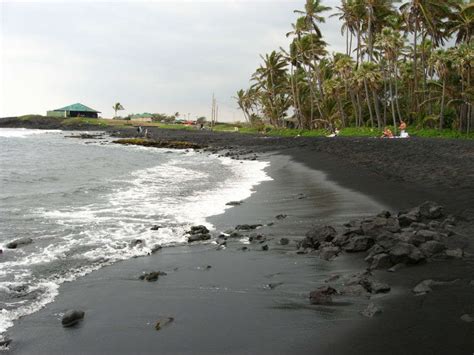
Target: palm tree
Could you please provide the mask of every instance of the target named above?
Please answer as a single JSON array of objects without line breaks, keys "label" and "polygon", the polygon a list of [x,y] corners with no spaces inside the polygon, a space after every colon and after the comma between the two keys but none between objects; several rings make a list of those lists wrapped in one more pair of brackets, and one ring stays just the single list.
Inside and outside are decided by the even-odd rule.
[{"label": "palm tree", "polygon": [[439,122],[439,129],[444,129],[444,111],[445,107],[446,87],[448,72],[451,59],[450,54],[448,51],[441,49],[433,53],[431,57],[429,62],[432,67],[435,71],[442,82],[442,93],[440,105]]},{"label": "palm tree", "polygon": [[361,89],[365,90],[366,101],[369,112],[371,126],[374,127],[374,115],[372,109],[372,105],[370,100],[370,96],[369,89],[373,96],[374,100],[374,108],[377,121],[378,128],[381,128],[381,118],[377,108],[376,96],[375,92],[379,87],[382,80],[382,76],[379,65],[375,63],[371,62],[364,62],[356,71],[354,76],[357,83]]},{"label": "palm tree", "polygon": [[456,0],[410,0],[400,6],[400,10],[407,24],[407,29],[413,33],[413,55],[414,77],[414,87],[413,104],[416,105],[418,101],[417,95],[418,85],[418,37],[421,31],[422,41],[429,35],[434,46],[437,47],[444,44],[444,41],[448,34],[446,30],[446,23]]},{"label": "palm tree", "polygon": [[[473,118],[472,102],[474,98],[474,89],[471,84],[474,57],[473,41],[474,5],[465,3],[469,0],[404,0],[399,12],[393,5],[397,0],[342,0],[335,14],[342,22],[341,33],[345,38],[345,54],[337,53],[332,56],[328,55],[319,24],[325,21],[321,14],[329,9],[321,4],[322,0],[305,0],[304,11],[295,11],[298,15],[287,37],[292,37],[289,49],[282,49],[262,57],[263,63],[252,76],[252,85],[250,89],[237,92],[237,102],[247,120],[262,123],[261,117],[267,118],[272,125],[280,126],[291,107],[299,127],[310,129],[336,123],[360,126],[367,122],[380,128],[387,123],[387,115],[391,115],[396,132],[397,121],[415,118],[417,124],[438,119],[431,112],[439,110],[439,129],[448,126],[469,131]],[[456,39],[456,46],[450,49],[437,51],[449,39]],[[413,39],[410,47],[406,46],[407,38]]]},{"label": "palm tree", "polygon": [[353,108],[354,120],[358,126],[361,118],[360,106],[357,105],[355,91],[351,84],[353,75],[355,68],[355,63],[353,59],[348,55],[335,54],[334,59],[334,68],[336,73],[342,80],[345,86],[346,92],[350,97],[352,104]]},{"label": "palm tree", "polygon": [[314,118],[314,109],[313,105],[316,107],[320,115],[322,114],[319,100],[318,99],[316,91],[316,80],[315,80],[319,70],[317,61],[324,57],[327,53],[325,49],[326,44],[316,33],[305,33],[293,39],[290,45],[290,60],[300,69],[305,73],[306,84],[309,89],[310,99],[310,116],[304,121],[304,126],[309,128]]},{"label": "palm tree", "polygon": [[114,104],[113,107],[112,107],[115,113],[114,116],[114,118],[117,117],[117,112],[120,110],[124,110],[124,107],[118,102]]},{"label": "palm tree", "polygon": [[[318,67],[317,62],[322,56],[326,55],[325,48],[326,44],[322,39],[322,34],[318,24],[325,22],[325,18],[321,14],[331,9],[331,7],[323,6],[320,0],[306,0],[304,10],[295,10],[293,11],[301,16],[294,27],[294,32],[297,36],[293,41],[293,51],[290,47],[290,52],[298,52],[301,56],[301,62],[307,66],[306,69],[303,64],[302,68],[306,71],[307,75],[308,86],[310,90],[311,103],[310,104],[310,117],[305,124],[306,126],[314,121],[314,114],[313,101],[321,116],[321,106],[314,88],[316,84],[315,77],[318,77]],[[322,88],[319,86],[320,93],[322,93]]]},{"label": "palm tree", "polygon": [[381,30],[389,24],[390,17],[394,15],[394,10],[392,4],[393,0],[359,0],[363,4],[365,11],[365,15],[363,19],[364,27],[366,34],[366,49],[370,61],[373,61],[373,55],[374,43],[376,35],[381,32]]},{"label": "palm tree", "polygon": [[401,121],[401,115],[398,100],[398,68],[397,66],[398,60],[404,45],[404,39],[399,32],[394,30],[391,28],[384,28],[377,38],[376,42],[376,46],[382,50],[384,54],[384,59],[386,60],[388,67],[388,84],[390,101],[392,112],[393,123],[395,132],[397,124],[395,106],[397,109],[398,117]]},{"label": "palm tree", "polygon": [[248,101],[247,92],[242,89],[238,91],[237,92],[237,97],[236,97],[239,108],[241,109],[244,115],[245,121],[250,122],[250,117],[248,105]]},{"label": "palm tree", "polygon": [[458,11],[453,14],[453,19],[451,22],[450,34],[456,33],[456,44],[460,44],[463,43],[467,44],[471,43],[474,33],[474,2],[469,4],[463,4],[459,5]]},{"label": "palm tree", "polygon": [[[343,101],[343,97],[345,90],[345,86],[343,80],[337,77],[335,77],[325,81],[323,87],[325,94],[326,92],[325,98],[330,97],[335,100],[336,100],[340,118],[341,120],[341,127],[346,127],[347,123],[346,113],[345,113]],[[334,124],[334,122],[331,123]]]},{"label": "palm tree", "polygon": [[356,32],[357,25],[356,4],[356,0],[341,0],[341,6],[335,7],[340,11],[330,16],[332,17],[337,16],[342,23],[341,30],[341,34],[346,36],[346,55],[350,55],[352,51],[352,41],[354,36]]},{"label": "palm tree", "polygon": [[259,92],[259,99],[265,114],[273,125],[278,126],[282,125],[282,119],[284,118],[289,107],[288,82],[288,78],[286,74],[286,68],[288,64],[282,53],[274,51],[262,57],[263,63],[252,76],[252,80],[256,82],[252,87]]},{"label": "palm tree", "polygon": [[451,51],[453,64],[461,80],[461,87],[460,100],[461,104],[460,113],[460,121],[459,128],[461,132],[465,128],[466,132],[469,133],[471,124],[472,114],[472,102],[474,98],[474,89],[471,84],[471,75],[474,64],[474,47],[466,44],[462,44]]},{"label": "palm tree", "polygon": [[306,22],[306,27],[310,33],[314,30],[318,37],[322,37],[321,31],[318,26],[318,23],[325,23],[325,18],[319,14],[323,12],[330,10],[332,8],[325,6],[321,5],[321,0],[306,0],[305,8],[304,11],[299,10],[295,10],[294,12],[302,15]]}]

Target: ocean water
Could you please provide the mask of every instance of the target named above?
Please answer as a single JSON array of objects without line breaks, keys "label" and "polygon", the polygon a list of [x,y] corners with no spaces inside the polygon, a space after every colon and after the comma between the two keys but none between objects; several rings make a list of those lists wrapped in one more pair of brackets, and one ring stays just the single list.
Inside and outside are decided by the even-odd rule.
[{"label": "ocean water", "polygon": [[[187,242],[184,233],[191,225],[204,224],[213,229],[205,218],[224,212],[227,202],[248,198],[256,185],[271,178],[265,172],[268,163],[256,161],[239,161],[201,154],[197,152],[115,145],[106,140],[87,140],[67,138],[70,132],[18,129],[0,129],[0,249],[4,251],[0,255],[0,334],[13,325],[15,319],[34,312],[53,300],[58,293],[59,285],[110,264],[133,257],[147,255],[155,245],[170,246]],[[6,249],[6,243],[20,238],[31,238],[33,243],[14,249]],[[149,230],[152,225],[162,226],[158,231]],[[132,241],[137,239],[144,241],[135,245]]]}]

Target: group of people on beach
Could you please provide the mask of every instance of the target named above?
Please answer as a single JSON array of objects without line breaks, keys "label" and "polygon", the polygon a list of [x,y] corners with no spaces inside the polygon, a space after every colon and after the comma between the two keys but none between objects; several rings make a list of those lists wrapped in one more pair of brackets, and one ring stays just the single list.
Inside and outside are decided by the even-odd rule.
[{"label": "group of people on beach", "polygon": [[148,130],[146,127],[144,130],[142,126],[138,126],[137,129],[137,133],[139,137],[149,138],[149,135]]},{"label": "group of people on beach", "polygon": [[381,137],[382,138],[409,138],[409,134],[406,131],[407,126],[405,122],[403,121],[402,120],[399,127],[400,133],[400,135],[398,136],[394,136],[393,132],[387,127],[385,128]]},{"label": "group of people on beach", "polygon": [[[400,136],[394,136],[394,135],[390,128],[386,127],[385,128],[381,137],[382,138],[409,138],[409,135],[407,131],[406,132],[407,124],[403,121],[401,121],[399,128],[400,132]],[[339,134],[340,130],[336,127],[337,128],[331,129],[331,134],[327,135],[327,137],[337,137]]]}]

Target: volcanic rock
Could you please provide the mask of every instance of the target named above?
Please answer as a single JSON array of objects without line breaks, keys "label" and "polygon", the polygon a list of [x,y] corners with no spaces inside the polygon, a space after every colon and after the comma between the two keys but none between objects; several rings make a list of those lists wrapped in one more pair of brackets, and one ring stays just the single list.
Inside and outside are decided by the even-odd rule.
[{"label": "volcanic rock", "polygon": [[139,276],[140,281],[141,280],[144,280],[150,282],[157,281],[161,275],[162,276],[168,275],[164,272],[159,271],[155,272],[152,272],[143,274]]},{"label": "volcanic rock", "polygon": [[203,241],[211,239],[211,238],[210,234],[206,233],[207,234],[193,234],[188,237],[188,243],[196,242],[199,241]]},{"label": "volcanic rock", "polygon": [[446,248],[447,247],[443,244],[434,240],[431,240],[424,243],[419,247],[422,252],[426,257],[430,257],[436,254],[443,252]]},{"label": "volcanic rock", "polygon": [[340,248],[336,246],[326,246],[320,249],[320,254],[319,254],[321,259],[329,261],[338,255],[340,251]]},{"label": "volcanic rock", "polygon": [[364,236],[356,236],[358,237],[351,238],[348,242],[343,248],[346,252],[359,252],[368,250],[373,244],[374,246],[374,240],[372,237]]},{"label": "volcanic rock", "polygon": [[306,237],[303,242],[303,246],[311,247],[317,249],[322,242],[331,242],[337,234],[336,230],[331,226],[323,226],[321,227],[315,227],[306,233]]},{"label": "volcanic rock", "polygon": [[385,269],[390,268],[393,264],[390,255],[385,253],[381,253],[374,256],[371,264],[370,269],[374,270],[375,269]]},{"label": "volcanic rock", "polygon": [[369,303],[369,304],[365,310],[361,312],[362,315],[366,317],[371,318],[377,314],[383,313],[382,312],[382,310],[373,303]]},{"label": "volcanic rock", "polygon": [[329,286],[324,286],[312,292],[310,292],[310,297],[309,295],[310,301],[310,303],[314,305],[327,305],[332,304],[332,295],[336,294],[337,292],[335,289]]},{"label": "volcanic rock", "polygon": [[430,201],[428,201],[419,206],[420,215],[423,217],[430,219],[435,219],[439,218],[443,216],[443,207],[434,202]]},{"label": "volcanic rock", "polygon": [[62,320],[61,322],[64,327],[71,327],[75,325],[84,318],[85,313],[84,311],[76,310],[69,310],[63,315]]},{"label": "volcanic rock", "polygon": [[26,237],[25,238],[21,238],[8,243],[7,245],[6,243],[6,248],[11,249],[15,249],[22,246],[27,245],[32,243],[34,241],[30,238]]}]

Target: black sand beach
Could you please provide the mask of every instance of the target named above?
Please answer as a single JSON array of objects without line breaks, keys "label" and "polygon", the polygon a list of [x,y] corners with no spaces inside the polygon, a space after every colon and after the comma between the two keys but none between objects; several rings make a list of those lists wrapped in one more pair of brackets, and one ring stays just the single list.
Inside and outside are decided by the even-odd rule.
[{"label": "black sand beach", "polygon": [[[474,314],[474,287],[470,283],[474,276],[473,209],[474,145],[471,141],[426,139],[384,140],[361,138],[271,138],[225,133],[161,130],[151,128],[150,133],[154,139],[180,140],[209,145],[213,151],[245,158],[269,159],[272,163],[269,174],[275,180],[261,184],[253,196],[211,220],[219,231],[245,223],[275,224],[256,230],[267,236],[268,251],[264,251],[260,243],[243,244],[229,239],[226,250],[216,250],[217,245],[212,243],[166,248],[150,256],[119,263],[62,286],[56,300],[37,313],[20,320],[7,334],[13,339],[10,352],[20,354],[101,353],[222,353],[413,354],[470,354],[474,349],[474,323],[461,320],[463,314]],[[427,200],[433,200],[445,206],[446,213],[458,216],[456,230],[465,253],[464,258],[438,261],[405,268],[393,273],[382,270],[374,271],[375,277],[391,285],[390,293],[367,298],[342,296],[332,305],[311,305],[308,296],[331,276],[364,271],[367,265],[359,254],[343,254],[330,261],[323,261],[315,254],[296,255],[296,244],[312,225],[328,224],[339,225],[353,219],[375,214],[384,209],[396,211],[413,207]],[[86,318],[76,329],[62,329],[59,314],[71,308],[86,310]],[[426,279],[455,282],[440,286],[422,297],[411,293],[414,286]],[[156,282],[149,283],[137,280],[140,273],[158,270],[168,273]],[[371,301],[382,307],[382,313],[372,318],[363,317],[360,313]],[[157,332],[155,324],[172,316],[173,320]],[[118,136],[135,135],[133,128],[114,132]],[[288,246],[278,244],[282,237],[290,239]],[[286,214],[287,218],[275,219],[278,214]]]}]

